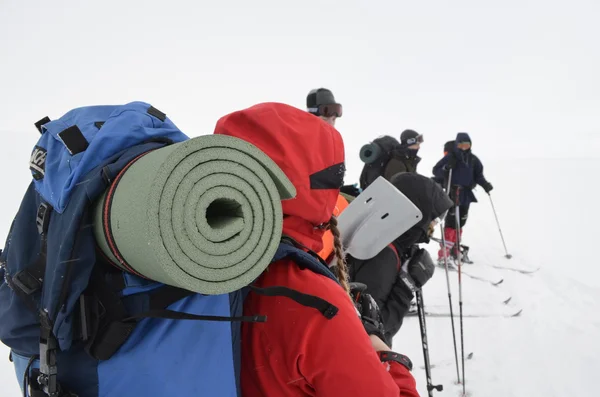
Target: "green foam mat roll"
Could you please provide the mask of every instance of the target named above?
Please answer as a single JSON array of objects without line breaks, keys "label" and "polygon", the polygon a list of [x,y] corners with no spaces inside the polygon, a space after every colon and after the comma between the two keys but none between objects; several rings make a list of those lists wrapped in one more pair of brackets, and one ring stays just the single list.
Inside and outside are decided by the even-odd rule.
[{"label": "green foam mat roll", "polygon": [[223,135],[206,135],[151,151],[128,165],[118,176],[96,205],[94,231],[99,247],[112,262],[124,269],[155,281],[204,294],[218,294],[231,292],[251,283],[269,264],[278,247],[282,231],[282,216],[281,200],[293,198],[297,194],[293,185],[278,166],[258,148],[240,139]]}]

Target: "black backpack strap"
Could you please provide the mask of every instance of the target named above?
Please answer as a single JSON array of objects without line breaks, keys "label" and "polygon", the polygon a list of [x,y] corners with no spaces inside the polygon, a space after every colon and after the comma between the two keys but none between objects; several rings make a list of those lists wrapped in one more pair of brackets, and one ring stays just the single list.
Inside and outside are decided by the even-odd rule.
[{"label": "black backpack strap", "polygon": [[34,125],[41,135],[43,133],[42,126],[45,124],[49,123],[51,120],[48,116],[46,116],[34,123]]},{"label": "black backpack strap", "polygon": [[89,283],[89,289],[90,295],[84,293],[80,298],[80,310],[81,338],[87,342],[85,349],[88,354],[98,360],[105,360],[111,357],[127,339],[135,327],[135,324],[124,324],[121,320],[129,316],[120,296],[105,279],[105,274],[95,265]]},{"label": "black backpack strap", "polygon": [[33,295],[42,289],[45,275],[47,258],[47,236],[52,208],[49,204],[42,202],[38,208],[36,216],[36,223],[40,239],[40,251],[33,263],[11,277],[6,277],[7,283],[22,300],[31,311],[39,315],[40,327],[39,355],[40,369],[31,370],[31,365],[38,356],[33,356],[29,362],[24,377],[24,393],[30,392],[31,396],[67,397],[74,396],[69,392],[63,389],[57,379],[57,354],[59,349],[58,342],[53,333],[53,324],[47,311],[39,310]]},{"label": "black backpack strap", "polygon": [[296,248],[300,248],[303,249],[316,260],[321,263],[324,267],[328,268],[328,265],[317,253],[306,246],[298,242],[292,238],[284,235],[281,239],[281,243],[292,246]]},{"label": "black backpack strap", "polygon": [[313,295],[305,294],[296,290],[287,287],[277,286],[262,288],[251,286],[251,290],[256,293],[261,295],[274,297],[275,296],[282,296],[287,297],[304,306],[314,308],[320,312],[327,320],[332,319],[337,314],[339,310],[336,306],[321,298]]},{"label": "black backpack strap", "polygon": [[148,310],[138,313],[129,313],[119,293],[117,277],[110,281],[106,280],[106,275],[99,266],[95,266],[90,280],[88,293],[81,296],[80,301],[80,315],[81,339],[86,341],[85,351],[92,357],[99,360],[107,360],[112,357],[125,342],[134,330],[138,322],[145,318],[155,318],[179,320],[265,322],[266,316],[252,316],[232,317],[189,314],[166,309],[172,304],[195,293],[187,290],[169,286],[162,286],[153,291],[149,292]]},{"label": "black backpack strap", "polygon": [[[263,288],[256,287],[251,285],[249,287],[251,291],[261,295],[274,297],[275,296],[283,296],[291,299],[304,306],[316,309],[328,319],[332,319],[336,315],[339,310],[336,306],[325,300],[319,297],[301,292],[287,287],[279,286],[275,286]],[[316,261],[317,261],[327,268],[327,265],[323,259],[316,253],[292,238],[284,235],[281,239],[281,243],[287,245],[291,246],[299,250],[302,248]],[[303,267],[300,263],[299,266]]]},{"label": "black backpack strap", "polygon": [[17,294],[23,298],[28,307],[37,313],[37,308],[35,304],[32,300],[31,295],[38,291],[42,288],[46,267],[47,243],[47,235],[52,207],[48,204],[42,202],[37,211],[36,220],[38,231],[40,235],[40,251],[37,256],[35,261],[31,264],[11,277],[7,279],[9,284]]}]

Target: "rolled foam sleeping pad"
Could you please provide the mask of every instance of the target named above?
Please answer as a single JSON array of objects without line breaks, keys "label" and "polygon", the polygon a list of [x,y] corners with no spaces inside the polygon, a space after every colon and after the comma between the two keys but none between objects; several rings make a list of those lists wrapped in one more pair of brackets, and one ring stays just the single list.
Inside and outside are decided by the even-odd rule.
[{"label": "rolled foam sleeping pad", "polygon": [[374,162],[378,159],[381,154],[381,147],[374,143],[370,143],[362,146],[361,150],[359,155],[361,160],[366,164],[370,164]]},{"label": "rolled foam sleeping pad", "polygon": [[253,145],[238,138],[222,135],[206,135],[151,151],[130,163],[115,179],[96,205],[94,231],[100,249],[112,262],[126,271],[169,285],[208,295],[227,293],[249,284],[261,274],[271,261],[278,247],[282,231],[282,213],[281,200],[293,198],[297,194],[293,185],[278,166],[265,154]]}]

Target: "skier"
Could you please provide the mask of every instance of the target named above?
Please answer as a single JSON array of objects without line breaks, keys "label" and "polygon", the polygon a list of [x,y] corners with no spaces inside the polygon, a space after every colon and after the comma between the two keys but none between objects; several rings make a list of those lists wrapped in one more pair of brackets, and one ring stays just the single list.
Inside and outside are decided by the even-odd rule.
[{"label": "skier", "polygon": [[[407,128],[400,136],[400,142],[392,136],[382,136],[376,139],[361,150],[361,159],[366,162],[360,176],[360,183],[361,189],[365,189],[375,180],[381,175],[388,181],[396,174],[400,172],[416,172],[418,164],[421,159],[417,154],[423,141],[423,136],[415,131]],[[363,158],[363,153],[368,154]]]},{"label": "skier", "polygon": [[[445,222],[444,235],[447,245],[457,242],[457,237],[461,238],[463,229],[467,221],[470,204],[477,201],[472,190],[479,184],[488,194],[493,188],[492,184],[485,179],[483,172],[483,166],[478,157],[473,154],[471,150],[472,144],[470,136],[463,132],[457,134],[454,148],[437,163],[432,170],[436,181],[443,181],[443,186],[447,187],[450,169],[452,173],[450,184],[450,197],[455,205],[448,212]],[[441,245],[438,255],[438,261],[442,266],[444,262],[444,250],[452,262],[458,257],[458,251],[455,245],[451,250]],[[457,206],[459,214],[460,236],[457,236],[457,230],[455,214]],[[470,262],[464,252],[462,258],[465,263]]]},{"label": "skier", "polygon": [[319,117],[331,125],[335,127],[336,118],[342,117],[342,105],[336,102],[333,93],[328,89],[324,88],[312,89],[307,96],[306,101],[307,111],[312,114]]},{"label": "skier", "polygon": [[[382,340],[381,328],[369,328],[369,321],[361,322],[349,294],[346,265],[343,257],[336,218],[332,216],[344,174],[344,148],[341,136],[334,128],[289,106],[280,104],[263,104],[227,115],[217,122],[215,133],[233,136],[250,142],[271,157],[297,188],[296,198],[282,202],[284,218],[283,233],[295,245],[312,254],[321,250],[324,231],[328,229],[333,232],[337,261],[336,271],[340,284],[329,278],[295,265],[290,258],[272,263],[253,284],[257,289],[274,286],[292,288],[338,309],[336,314],[330,319],[313,308],[306,307],[287,297],[273,297],[261,295],[252,290],[244,302],[244,315],[266,314],[268,321],[264,323],[242,323],[241,391],[243,396],[362,396],[366,395],[418,397],[415,381],[410,372],[411,364],[407,358],[390,350]],[[377,310],[370,315],[377,317]]]},{"label": "skier", "polygon": [[385,333],[386,344],[391,347],[393,337],[399,330],[413,298],[413,289],[422,287],[432,276],[434,271],[433,262],[426,251],[418,247],[418,243],[428,243],[431,232],[430,225],[434,219],[438,217],[452,206],[452,202],[439,186],[429,178],[415,173],[399,173],[392,178],[391,183],[419,208],[423,215],[421,220],[371,259],[365,260],[359,260],[350,256],[348,258],[350,281],[362,283],[367,286],[367,292],[371,294],[381,309]]}]

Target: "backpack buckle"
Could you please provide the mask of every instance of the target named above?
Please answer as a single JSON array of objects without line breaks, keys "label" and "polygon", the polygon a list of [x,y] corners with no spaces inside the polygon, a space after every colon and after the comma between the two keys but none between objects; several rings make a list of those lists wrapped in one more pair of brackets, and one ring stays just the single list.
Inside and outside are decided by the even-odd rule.
[{"label": "backpack buckle", "polygon": [[18,287],[21,291],[27,295],[31,295],[37,291],[42,287],[42,281],[37,278],[28,271],[28,269],[24,269],[13,276],[11,281],[14,286]]},{"label": "backpack buckle", "polygon": [[49,223],[50,219],[51,207],[45,203],[41,203],[38,209],[36,219],[36,223],[39,235],[45,234],[48,230]]},{"label": "backpack buckle", "polygon": [[56,358],[57,354],[58,344],[52,333],[52,326],[47,312],[42,312],[40,318],[40,365],[39,370],[40,374],[37,380],[43,391],[50,397],[58,397],[62,394],[57,380],[58,371]]}]

